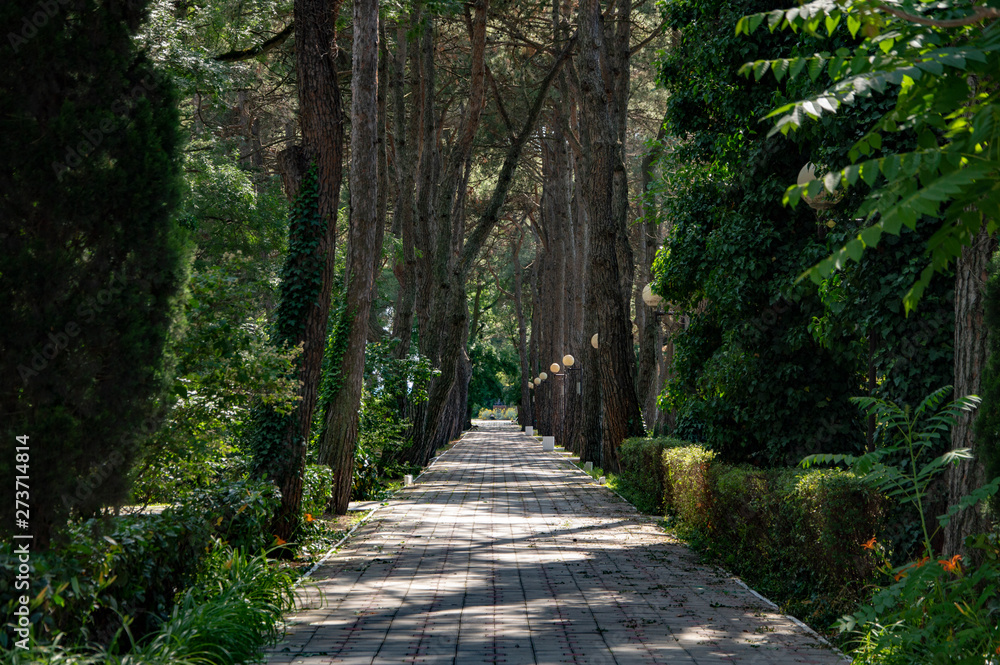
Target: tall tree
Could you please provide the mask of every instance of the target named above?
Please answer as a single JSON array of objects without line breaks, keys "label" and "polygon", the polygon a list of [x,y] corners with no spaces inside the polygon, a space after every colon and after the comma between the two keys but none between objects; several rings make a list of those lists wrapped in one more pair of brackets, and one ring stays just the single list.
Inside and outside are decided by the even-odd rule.
[{"label": "tall tree", "polygon": [[[996,250],[997,244],[984,225],[971,244],[963,249],[955,269],[954,394],[960,396],[981,394],[983,386],[983,373],[988,355],[987,327],[984,322],[984,291],[987,281],[990,262]],[[943,550],[945,554],[963,553],[970,556],[964,544],[965,537],[972,534],[988,532],[991,524],[978,506],[958,513],[945,528]],[[953,504],[988,481],[981,459],[972,459],[948,469],[946,476],[949,499]],[[977,443],[973,424],[975,413],[963,412],[957,419],[952,431],[952,449],[977,448]]]},{"label": "tall tree", "polygon": [[[287,418],[264,406],[259,411],[254,439],[254,472],[274,479],[283,497],[273,524],[274,534],[285,540],[291,539],[298,524],[305,463],[314,410],[317,404],[334,273],[337,206],[342,176],[343,124],[336,66],[336,22],[340,0],[296,0],[294,6],[296,33],[296,68],[302,145],[286,149],[281,156],[283,176],[290,197],[298,200],[289,233],[289,256],[283,273],[282,298],[276,317],[280,341],[303,347],[298,369],[300,384],[298,409]],[[305,175],[314,169],[315,191],[299,191]]]},{"label": "tall tree", "polygon": [[5,41],[12,50],[0,65],[0,141],[4,164],[0,171],[0,309],[5,315],[0,331],[0,432],[3,438],[0,474],[6,487],[14,488],[14,475],[30,476],[31,500],[15,525],[15,501],[6,502],[1,511],[0,533],[30,533],[41,548],[71,513],[87,515],[127,499],[129,470],[145,436],[155,429],[159,398],[171,369],[163,350],[176,314],[177,296],[185,281],[185,239],[171,215],[179,199],[178,120],[172,84],[158,76],[148,59],[136,49],[133,36],[146,15],[146,3],[73,1],[48,5],[19,1],[2,3],[0,23],[12,29]]},{"label": "tall tree", "polygon": [[[608,35],[598,0],[586,0],[580,4],[578,21],[580,49],[577,59],[577,71],[580,83],[581,120],[587,154],[583,190],[590,226],[587,295],[592,298],[599,337],[598,368],[603,410],[603,463],[606,469],[617,471],[617,448],[625,438],[644,434],[641,411],[635,389],[635,367],[628,302],[632,282],[629,278],[627,292],[623,287],[623,273],[631,267],[623,264],[622,238],[626,237],[624,200],[627,196],[621,138],[624,126],[618,88],[610,95],[603,73],[621,65],[621,52],[613,60],[608,50],[617,46],[613,33]],[[615,12],[627,12],[620,21],[628,22],[627,7],[616,7]]]},{"label": "tall tree", "polygon": [[348,339],[340,370],[340,387],[327,410],[325,431],[319,446],[319,461],[334,468],[334,479],[331,508],[335,514],[346,514],[350,495],[358,430],[358,415],[363,381],[365,346],[368,335],[367,324],[371,305],[376,265],[381,257],[381,243],[377,244],[379,220],[378,103],[379,5],[377,0],[355,0],[353,7],[353,25],[350,182],[351,210],[345,283],[345,314],[349,320]]},{"label": "tall tree", "polygon": [[[430,386],[423,427],[413,447],[414,460],[427,462],[438,445],[446,441],[445,437],[450,426],[443,418],[449,395],[455,382],[466,335],[467,319],[465,285],[469,272],[479,256],[498,221],[524,147],[533,130],[551,83],[570,53],[571,41],[555,59],[554,63],[536,93],[522,126],[508,147],[489,201],[466,238],[455,260],[444,265],[436,275],[443,280],[440,287],[442,301],[436,305],[441,315],[435,318],[439,328],[440,339],[435,342],[436,355],[439,359],[440,374]],[[448,251],[452,244],[439,243]]]}]

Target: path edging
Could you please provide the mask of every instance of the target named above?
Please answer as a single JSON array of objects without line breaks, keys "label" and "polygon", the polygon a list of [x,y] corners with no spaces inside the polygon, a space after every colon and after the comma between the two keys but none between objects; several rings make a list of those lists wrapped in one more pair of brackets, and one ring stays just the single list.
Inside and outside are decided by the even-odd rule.
[{"label": "path edging", "polygon": [[[839,656],[847,663],[852,663],[854,659],[850,658],[814,629],[792,615],[781,613],[779,605],[752,588],[743,580],[717,565],[711,565],[717,571],[721,571],[725,576],[734,581],[783,616],[807,632]],[[550,453],[566,463],[572,468],[584,475],[594,484],[613,493],[634,509],[637,514],[641,516],[644,515],[636,509],[634,505],[614,489],[606,485],[602,485],[588,473],[562,454],[554,452]],[[530,439],[534,439],[533,435],[527,435]],[[685,547],[691,548],[684,542]],[[525,434],[522,429],[521,434]]]}]

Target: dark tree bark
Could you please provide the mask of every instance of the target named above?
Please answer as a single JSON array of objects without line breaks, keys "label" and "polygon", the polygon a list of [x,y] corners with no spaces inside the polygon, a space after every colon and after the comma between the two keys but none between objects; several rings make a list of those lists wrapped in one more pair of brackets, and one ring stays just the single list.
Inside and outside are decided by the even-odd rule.
[{"label": "dark tree bark", "polygon": [[661,151],[661,142],[665,136],[662,123],[655,144],[644,157],[642,164],[643,188],[643,221],[635,226],[638,233],[639,269],[636,287],[637,295],[635,300],[636,322],[640,335],[637,390],[647,430],[654,431],[657,419],[657,397],[661,386],[658,382],[659,370],[658,356],[662,355],[662,338],[660,321],[642,299],[642,289],[652,281],[652,266],[660,241],[656,204],[649,189],[653,179],[653,167]]},{"label": "dark tree bark", "polygon": [[539,256],[542,263],[540,290],[544,300],[539,318],[542,328],[539,348],[542,368],[550,377],[543,385],[546,404],[539,414],[542,434],[555,436],[560,445],[566,444],[563,428],[564,403],[560,381],[549,368],[552,363],[562,364],[562,359],[569,351],[566,342],[566,248],[568,243],[570,206],[568,145],[562,131],[563,119],[557,104],[542,142],[542,163],[543,185],[540,229],[544,238],[544,254]]},{"label": "dark tree bark", "polygon": [[[406,22],[400,20],[397,26],[396,51],[393,67],[392,89],[394,112],[393,136],[394,140],[394,173],[397,196],[394,206],[394,227],[398,227],[402,245],[402,257],[394,269],[399,285],[399,293],[394,316],[392,337],[400,341],[396,350],[396,358],[405,358],[409,356],[413,324],[416,289],[416,262],[414,232],[414,184],[413,175],[415,170],[414,147],[418,137],[420,113],[415,113],[407,120],[405,97],[405,70],[410,44]],[[410,92],[416,98],[419,92],[419,83],[414,82]]]},{"label": "dark tree bark", "polygon": [[330,506],[333,514],[346,514],[350,495],[359,418],[358,411],[362,389],[367,325],[372,296],[375,266],[379,260],[381,247],[376,245],[379,217],[378,170],[378,105],[377,101],[379,40],[378,23],[378,0],[355,0],[353,7],[353,32],[350,183],[351,205],[345,290],[346,314],[350,319],[347,343],[341,366],[341,385],[328,408],[324,433],[318,449],[320,463],[329,465],[334,471],[333,493]]},{"label": "dark tree bark", "polygon": [[605,32],[598,0],[583,0],[579,10],[580,51],[577,64],[581,95],[581,124],[587,136],[587,156],[583,188],[591,231],[589,238],[588,298],[593,298],[599,340],[598,369],[603,410],[602,437],[602,465],[608,471],[617,472],[619,468],[617,450],[625,438],[644,434],[641,412],[635,390],[635,369],[627,291],[624,295],[622,273],[626,266],[620,266],[621,238],[625,233],[621,208],[621,190],[624,171],[618,121],[606,93],[602,71],[609,67]]},{"label": "dark tree bark", "polygon": [[[996,240],[987,234],[985,227],[975,237],[971,246],[963,248],[955,270],[955,357],[954,398],[980,393],[982,374],[988,353],[987,330],[983,321],[983,289],[986,283],[989,262],[996,249]],[[991,526],[978,507],[959,512],[945,529],[943,550],[945,555],[962,553],[969,558],[964,542],[965,536],[988,531]],[[948,488],[949,504],[956,504],[961,498],[983,485],[985,479],[983,465],[975,458],[948,469],[945,476]],[[952,432],[952,448],[971,448],[975,454],[974,424],[975,412],[961,414]]]},{"label": "dark tree bark", "polygon": [[523,281],[519,255],[524,236],[522,229],[516,241],[511,243],[511,258],[513,271],[514,289],[514,300],[518,329],[518,350],[521,378],[520,384],[521,404],[518,414],[518,422],[522,428],[532,423],[531,402],[531,390],[528,386],[530,380],[533,376],[530,370],[527,342],[526,322],[522,303],[523,293]]},{"label": "dark tree bark", "polygon": [[[303,143],[301,150],[295,149],[282,162],[297,167],[316,164],[319,188],[318,211],[323,224],[315,229],[315,255],[323,265],[315,306],[309,308],[297,339],[304,349],[299,361],[300,399],[296,412],[284,434],[282,462],[267,470],[281,491],[282,501],[272,525],[274,533],[285,540],[291,540],[298,523],[307,445],[310,436],[313,413],[317,403],[334,271],[337,206],[342,175],[343,125],[336,65],[336,20],[340,5],[339,0],[295,0],[293,13],[296,26],[296,67],[298,87],[299,117]],[[289,191],[297,191],[302,169],[296,178],[285,176]]]},{"label": "dark tree bark", "polygon": [[436,230],[434,226],[437,194],[436,189],[440,158],[437,141],[437,121],[435,106],[434,23],[428,18],[420,39],[419,60],[419,90],[420,112],[419,157],[417,170],[415,222],[416,234],[414,238],[416,250],[420,253],[415,263],[415,311],[418,329],[418,342],[421,353],[435,361],[427,347],[430,336],[431,309],[433,298],[433,258]]}]

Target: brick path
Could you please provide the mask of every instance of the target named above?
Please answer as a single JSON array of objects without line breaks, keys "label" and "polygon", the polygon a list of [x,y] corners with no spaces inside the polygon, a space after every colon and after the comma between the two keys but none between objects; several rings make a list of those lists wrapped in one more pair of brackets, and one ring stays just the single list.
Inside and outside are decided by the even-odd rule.
[{"label": "brick path", "polygon": [[286,639],[270,652],[268,662],[278,664],[479,663],[700,664],[732,662],[777,665],[796,663],[832,664],[845,662],[808,633],[716,569],[700,565],[688,548],[664,535],[654,522],[574,468],[558,454],[541,452],[541,444],[511,427],[490,427],[469,433],[414,484],[378,512],[314,576],[315,581],[290,623]]}]

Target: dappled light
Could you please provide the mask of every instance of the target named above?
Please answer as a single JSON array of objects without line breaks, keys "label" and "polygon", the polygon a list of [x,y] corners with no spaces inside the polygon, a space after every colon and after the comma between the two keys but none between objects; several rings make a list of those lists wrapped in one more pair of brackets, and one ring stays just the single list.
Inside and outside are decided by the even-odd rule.
[{"label": "dappled light", "polygon": [[841,662],[819,640],[716,568],[698,563],[695,554],[659,528],[656,519],[643,515],[568,462],[560,453],[542,453],[540,443],[512,427],[490,426],[467,434],[414,484],[377,513],[334,558],[319,568],[305,589],[300,612],[293,617],[287,640],[271,651],[271,663],[309,663],[332,657],[335,662],[387,661],[426,658],[435,662],[586,663],[692,663],[734,659],[746,663]]}]

